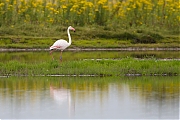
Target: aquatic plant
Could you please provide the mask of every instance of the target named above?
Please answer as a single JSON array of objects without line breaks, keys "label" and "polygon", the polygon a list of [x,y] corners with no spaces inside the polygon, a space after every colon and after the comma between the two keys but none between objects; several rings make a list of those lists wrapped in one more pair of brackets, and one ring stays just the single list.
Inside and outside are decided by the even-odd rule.
[{"label": "aquatic plant", "polygon": [[56,75],[66,75],[70,76],[74,75],[78,76],[81,75],[85,75],[106,76],[122,76],[127,75],[125,76],[134,75],[152,75],[152,76],[156,75],[175,76],[180,74],[179,71],[179,61],[177,60],[172,60],[164,61],[166,60],[146,59],[141,60],[130,58],[124,58],[120,60],[87,60],[73,61],[69,61],[61,63],[58,62],[60,61],[46,61],[39,63],[26,63],[14,61],[8,62],[4,64],[0,62],[0,75],[10,76],[8,75],[17,76],[26,75],[30,76],[43,75],[47,76]]}]

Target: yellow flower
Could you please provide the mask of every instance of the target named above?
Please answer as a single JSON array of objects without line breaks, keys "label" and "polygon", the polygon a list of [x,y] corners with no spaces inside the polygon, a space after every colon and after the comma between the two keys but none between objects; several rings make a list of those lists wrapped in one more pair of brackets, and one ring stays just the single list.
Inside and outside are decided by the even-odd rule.
[{"label": "yellow flower", "polygon": [[52,8],[48,8],[52,11],[54,11],[54,8],[50,7]]},{"label": "yellow flower", "polygon": [[128,11],[132,10],[130,9],[132,8],[127,8]]},{"label": "yellow flower", "polygon": [[178,21],[180,21],[180,16],[177,16]]},{"label": "yellow flower", "polygon": [[50,23],[53,23],[54,21],[53,17],[52,19],[51,17],[49,20]]},{"label": "yellow flower", "polygon": [[77,14],[80,15],[81,13],[81,11],[78,11]]},{"label": "yellow flower", "polygon": [[37,4],[33,2],[32,4],[34,8],[35,7],[36,9],[37,5]]},{"label": "yellow flower", "polygon": [[91,16],[94,14],[90,13],[87,15]]},{"label": "yellow flower", "polygon": [[82,10],[85,10],[86,8],[87,7],[82,7]]},{"label": "yellow flower", "polygon": [[64,5],[62,5],[62,8],[64,9],[68,8]]},{"label": "yellow flower", "polygon": [[47,6],[47,8],[52,6],[52,3],[47,3],[46,8]]},{"label": "yellow flower", "polygon": [[86,2],[84,1],[79,2],[82,4],[83,4]]},{"label": "yellow flower", "polygon": [[96,9],[94,10],[97,12],[100,10]]},{"label": "yellow flower", "polygon": [[99,0],[98,3],[99,4],[103,5],[104,4],[108,1],[106,0]]},{"label": "yellow flower", "polygon": [[132,8],[133,6],[134,10],[136,8],[136,4],[133,4]]},{"label": "yellow flower", "polygon": [[157,4],[161,6],[162,4],[163,6],[163,1],[161,0],[159,0]]},{"label": "yellow flower", "polygon": [[92,7],[93,7],[93,3],[91,2],[87,2],[87,6]]},{"label": "yellow flower", "polygon": [[103,6],[104,9],[108,9],[108,6]]},{"label": "yellow flower", "polygon": [[55,12],[54,10],[55,14],[59,14],[59,11],[55,10]]},{"label": "yellow flower", "polygon": [[18,3],[15,1],[12,3],[15,5]]},{"label": "yellow flower", "polygon": [[38,0],[36,1],[40,4],[42,4],[42,0]]},{"label": "yellow flower", "polygon": [[12,9],[13,6],[11,5],[9,5],[7,9],[9,10]]}]

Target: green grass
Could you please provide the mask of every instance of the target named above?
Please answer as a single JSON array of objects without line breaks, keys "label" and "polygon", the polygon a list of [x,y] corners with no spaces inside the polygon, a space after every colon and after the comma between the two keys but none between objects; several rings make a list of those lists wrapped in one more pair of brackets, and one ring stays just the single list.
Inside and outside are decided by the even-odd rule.
[{"label": "green grass", "polygon": [[[178,39],[176,40],[162,40],[156,43],[151,44],[139,43],[135,44],[131,43],[131,40],[125,40],[107,39],[102,39],[84,40],[78,40],[74,39],[72,42],[71,46],[68,48],[126,48],[130,47],[141,48],[143,47],[148,48],[179,48],[180,41]],[[58,39],[44,38],[34,38],[23,40],[25,39],[18,39],[17,41],[13,41],[14,38],[1,38],[0,43],[0,48],[28,48],[32,49],[34,48],[47,49]],[[68,39],[67,40],[68,42]]]},{"label": "green grass", "polygon": [[179,13],[180,15],[178,0],[170,1],[157,1],[153,0],[145,1],[138,2],[137,0],[129,0],[125,2],[122,0],[112,0],[108,1],[100,0],[87,0],[79,2],[75,0],[68,1],[50,0],[37,1],[33,0],[22,0],[18,1],[14,0],[2,0],[0,4],[0,48],[48,48],[56,40],[61,38],[67,40],[67,35],[66,31],[68,26],[71,25],[76,29],[76,33],[71,33],[73,41],[72,47],[94,47],[96,48],[103,47],[107,48],[112,47],[112,48],[119,47],[179,47],[180,39],[179,33],[180,35],[179,22],[180,24]]},{"label": "green grass", "polygon": [[[149,28],[132,28],[126,29],[120,28],[116,28],[116,30],[112,29],[106,29],[106,27],[100,26],[96,26],[91,26],[81,27],[75,26],[76,30],[76,32],[75,33],[71,32],[72,39],[72,43],[71,48],[77,48],[75,47],[84,48],[113,48],[136,47],[154,47],[152,48],[162,47],[166,48],[171,47],[179,47],[180,42],[180,38],[179,34],[177,34],[173,35],[173,34],[164,30],[161,30]],[[27,26],[14,26],[13,28],[7,27],[0,27],[0,48],[49,48],[56,40],[60,39],[64,39],[68,41],[67,33],[66,31],[67,27],[59,26],[43,27],[39,27],[31,25],[31,27]]]},{"label": "green grass", "polygon": [[120,60],[91,60],[73,61],[69,61],[60,63],[59,61],[47,61],[40,63],[28,63],[15,61],[11,61],[7,63],[0,63],[0,75],[11,75],[16,76],[27,75],[31,76],[38,75],[88,75],[109,76],[123,76],[129,74],[151,75],[179,75],[179,61],[177,60],[163,61],[162,60],[150,59],[139,60],[131,58],[124,58]]}]

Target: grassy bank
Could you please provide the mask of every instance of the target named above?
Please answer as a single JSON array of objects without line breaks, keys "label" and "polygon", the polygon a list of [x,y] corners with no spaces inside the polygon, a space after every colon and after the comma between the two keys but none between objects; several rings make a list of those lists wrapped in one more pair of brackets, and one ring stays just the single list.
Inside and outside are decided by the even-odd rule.
[{"label": "grassy bank", "polygon": [[88,75],[109,76],[122,76],[130,74],[147,75],[168,75],[172,76],[175,75],[179,75],[179,61],[174,60],[168,61],[164,61],[152,59],[139,60],[131,58],[123,58],[125,59],[117,60],[91,60],[75,61],[71,61],[59,63],[59,61],[48,61],[40,63],[25,63],[14,61],[9,62],[4,64],[5,63],[0,63],[0,74],[1,76],[5,75],[6,76],[11,75],[15,76],[22,75],[27,75],[31,76],[38,75]]},{"label": "grassy bank", "polygon": [[161,0],[157,1],[153,0],[67,0],[19,0],[2,0],[0,4],[0,48],[48,48],[52,45],[54,41],[61,38],[67,40],[67,35],[66,30],[69,25],[72,25],[76,29],[77,33],[71,33],[73,41],[72,47],[101,47],[105,48],[110,47],[114,48],[119,47],[179,47],[180,32],[179,28],[180,22],[179,0],[167,0],[169,1]]},{"label": "grassy bank", "polygon": [[[180,41],[180,37],[178,34],[174,34],[174,35],[168,31],[162,30],[157,30],[152,28],[134,27],[128,29],[116,28],[115,30],[112,28],[107,29],[105,26],[100,26],[94,25],[96,26],[74,27],[76,28],[76,32],[75,33],[71,33],[72,39],[72,44],[70,48],[115,48],[138,47],[142,47],[155,48],[159,47],[164,48],[175,48],[179,47]],[[49,48],[56,40],[60,39],[64,39],[68,41],[67,33],[66,31],[67,27],[59,26],[44,27],[29,25],[31,26],[25,26],[21,25],[23,26],[15,26],[12,28],[8,28],[10,27],[5,28],[1,27],[0,30],[0,48]]]}]

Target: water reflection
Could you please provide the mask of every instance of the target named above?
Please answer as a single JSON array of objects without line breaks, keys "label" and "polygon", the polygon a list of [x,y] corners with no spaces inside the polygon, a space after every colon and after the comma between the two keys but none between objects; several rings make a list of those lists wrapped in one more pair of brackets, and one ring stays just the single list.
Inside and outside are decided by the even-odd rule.
[{"label": "water reflection", "polygon": [[82,119],[80,118],[113,119],[113,118],[120,119],[178,119],[179,115],[179,89],[180,85],[179,81],[179,77],[121,77],[123,78],[115,77],[101,77],[103,78],[95,77],[21,77],[11,77],[9,78],[0,78],[0,118],[3,119],[7,118],[10,119],[27,119],[25,118],[34,119],[32,118],[41,119],[56,119],[75,118]]},{"label": "water reflection", "polygon": [[65,88],[64,89],[62,85],[59,85],[62,87],[58,88],[55,86],[50,85],[50,94],[51,96],[60,107],[64,107],[68,108],[68,110],[69,118],[73,117],[74,113],[73,115],[75,109],[75,105],[71,102],[71,94],[70,89]]}]

